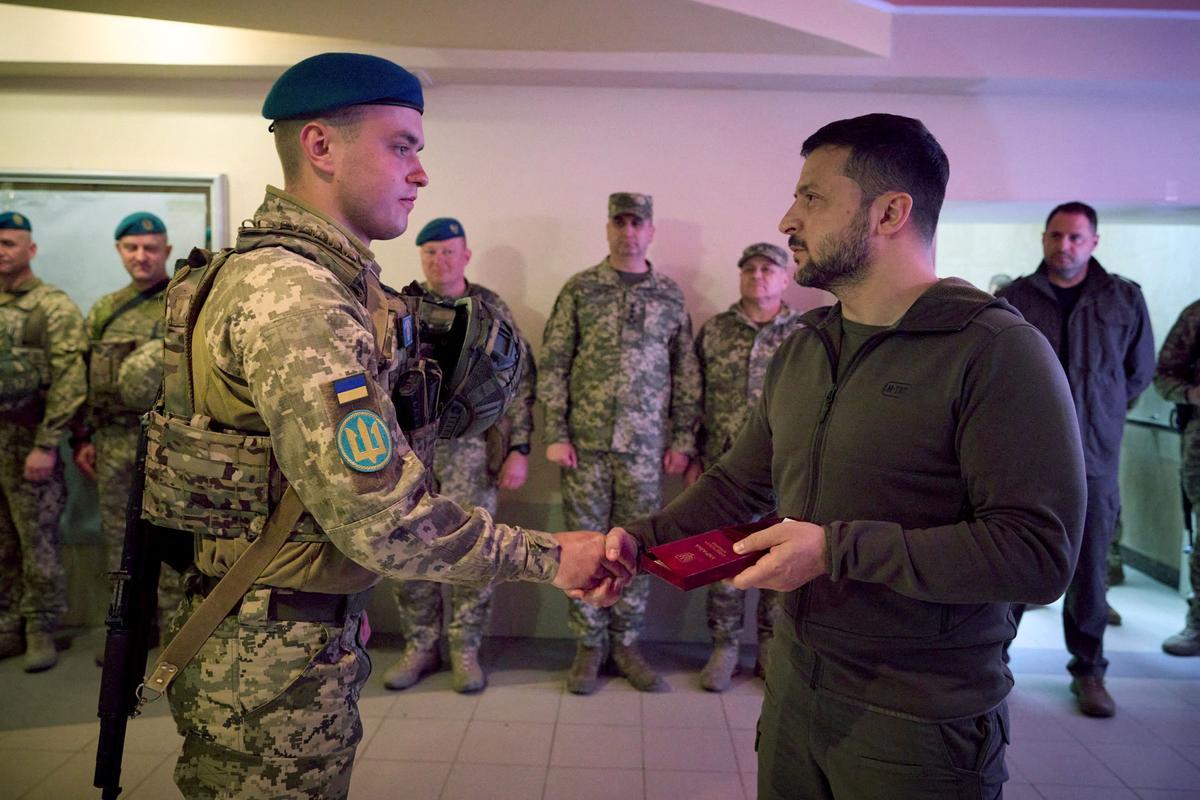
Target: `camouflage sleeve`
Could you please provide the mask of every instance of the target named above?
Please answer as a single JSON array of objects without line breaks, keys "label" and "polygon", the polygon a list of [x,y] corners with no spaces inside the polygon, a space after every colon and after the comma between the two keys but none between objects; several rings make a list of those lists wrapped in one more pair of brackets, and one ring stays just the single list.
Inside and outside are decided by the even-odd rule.
[{"label": "camouflage sleeve", "polygon": [[697,370],[699,385],[698,418],[696,426],[696,449],[699,457],[706,457],[706,441],[708,437],[707,418],[705,403],[707,388],[707,361],[706,342],[713,323],[711,319],[698,330],[695,342],[695,347]]},{"label": "camouflage sleeve", "polygon": [[[390,398],[376,380],[374,341],[364,312],[342,288],[308,281],[301,294],[308,302],[297,310],[286,274],[276,270],[266,291],[279,292],[268,300],[279,313],[262,312],[266,320],[256,318],[254,307],[242,306],[240,319],[229,326],[230,346],[241,366],[255,406],[268,427],[278,463],[307,508],[338,549],[364,567],[387,577],[469,583],[510,580],[551,581],[557,571],[559,549],[555,539],[546,534],[498,524],[482,509],[463,510],[457,504],[426,492],[424,467],[404,443]],[[365,379],[366,395],[347,406],[332,382],[357,375]],[[369,450],[379,463],[362,468],[360,455]]]},{"label": "camouflage sleeve", "polygon": [[570,438],[568,423],[569,401],[569,381],[571,368],[576,352],[578,336],[574,294],[570,282],[559,294],[544,330],[542,354],[537,382],[537,396],[543,407],[545,426],[543,439],[546,443],[569,442]]},{"label": "camouflage sleeve", "polygon": [[695,430],[700,417],[701,383],[699,364],[693,342],[690,317],[686,310],[682,310],[680,324],[671,341],[671,354],[670,449],[694,457],[696,453]]},{"label": "camouflage sleeve", "polygon": [[33,440],[36,446],[55,450],[62,440],[67,427],[87,398],[86,373],[83,357],[87,344],[82,315],[74,304],[65,294],[55,293],[46,297],[47,333],[46,352],[50,375],[50,383],[47,390],[45,412]]},{"label": "camouflage sleeve", "polygon": [[1197,384],[1197,354],[1200,350],[1200,302],[1196,302],[1184,309],[1170,330],[1159,353],[1154,378],[1155,389],[1167,401],[1179,404],[1188,404],[1187,391]]},{"label": "camouflage sleeve", "polygon": [[163,358],[164,342],[162,338],[153,338],[134,350],[121,364],[118,375],[118,389],[124,407],[143,413],[153,406],[163,379]]}]

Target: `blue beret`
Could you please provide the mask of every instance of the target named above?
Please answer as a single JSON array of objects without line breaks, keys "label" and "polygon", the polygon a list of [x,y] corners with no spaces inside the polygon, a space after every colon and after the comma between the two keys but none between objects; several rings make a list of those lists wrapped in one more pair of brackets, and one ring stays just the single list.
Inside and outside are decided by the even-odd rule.
[{"label": "blue beret", "polygon": [[10,211],[0,214],[0,230],[18,230],[31,231],[31,226],[27,217],[17,212]]},{"label": "blue beret", "polygon": [[374,104],[404,106],[423,113],[423,93],[419,80],[411,73],[390,61],[376,56],[354,53],[324,53],[304,60],[292,66],[279,77],[265,99],[262,111],[264,117],[271,120],[310,119],[325,113],[357,105]]},{"label": "blue beret", "polygon": [[421,229],[416,238],[416,245],[419,246],[430,241],[442,241],[459,237],[465,237],[465,231],[460,223],[454,218],[445,217],[432,220]]},{"label": "blue beret", "polygon": [[163,221],[157,216],[148,212],[135,212],[122,219],[115,229],[114,238],[118,240],[125,236],[151,234],[166,234],[166,227]]}]

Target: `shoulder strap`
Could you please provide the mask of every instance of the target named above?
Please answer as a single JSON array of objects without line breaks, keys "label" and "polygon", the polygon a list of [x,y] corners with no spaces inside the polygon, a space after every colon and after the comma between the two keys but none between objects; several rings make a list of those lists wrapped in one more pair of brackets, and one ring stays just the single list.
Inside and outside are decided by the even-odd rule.
[{"label": "shoulder strap", "polygon": [[44,350],[47,344],[47,328],[48,318],[44,308],[39,304],[34,306],[26,320],[21,339],[22,346]]},{"label": "shoulder strap", "polygon": [[[303,503],[290,484],[277,506],[272,512],[261,535],[244,551],[162,651],[139,691],[139,705],[152,701],[165,692],[172,681],[177,677],[279,552],[304,511]],[[141,693],[146,690],[156,693],[148,698]]]},{"label": "shoulder strap", "polygon": [[165,290],[170,281],[169,277],[164,279],[153,286],[139,292],[113,311],[103,323],[99,325],[94,334],[94,339],[100,339],[109,326],[120,316],[141,304],[156,297]]}]

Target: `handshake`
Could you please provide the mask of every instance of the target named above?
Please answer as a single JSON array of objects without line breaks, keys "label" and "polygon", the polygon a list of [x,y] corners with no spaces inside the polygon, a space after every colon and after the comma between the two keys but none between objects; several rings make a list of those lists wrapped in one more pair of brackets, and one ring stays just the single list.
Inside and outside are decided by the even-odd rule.
[{"label": "handshake", "polygon": [[600,607],[611,606],[619,600],[622,592],[638,571],[638,543],[629,533],[620,528],[615,528],[607,535],[594,531],[573,531],[553,534],[560,547],[559,569],[552,582],[554,586],[562,590],[570,597]]}]

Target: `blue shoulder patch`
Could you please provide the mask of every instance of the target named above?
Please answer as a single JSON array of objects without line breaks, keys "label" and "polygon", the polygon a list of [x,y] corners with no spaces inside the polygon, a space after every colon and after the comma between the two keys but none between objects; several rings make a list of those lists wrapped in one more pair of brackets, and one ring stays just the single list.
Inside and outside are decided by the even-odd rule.
[{"label": "blue shoulder patch", "polygon": [[343,460],[350,468],[363,473],[377,472],[388,465],[393,453],[393,445],[386,425],[379,415],[371,411],[357,410],[345,416],[337,427],[336,438],[339,452]]}]

